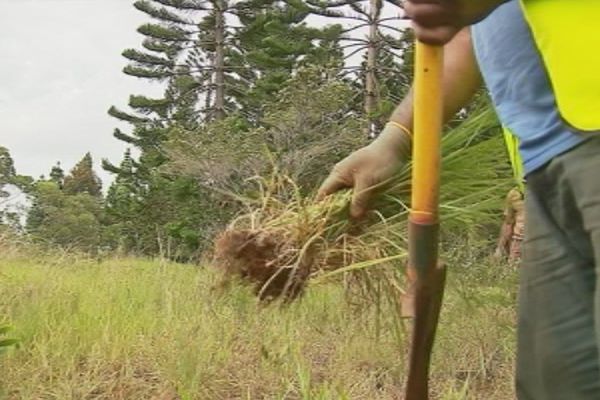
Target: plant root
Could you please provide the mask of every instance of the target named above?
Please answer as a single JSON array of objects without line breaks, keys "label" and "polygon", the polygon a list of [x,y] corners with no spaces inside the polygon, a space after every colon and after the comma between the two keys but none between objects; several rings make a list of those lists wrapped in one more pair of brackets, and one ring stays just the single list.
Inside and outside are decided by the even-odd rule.
[{"label": "plant root", "polygon": [[253,284],[255,293],[260,299],[268,301],[280,297],[286,300],[292,300],[302,295],[313,266],[315,259],[315,248],[310,246],[306,252],[299,251],[281,230],[243,230],[230,229],[223,232],[215,241],[215,265],[224,272],[225,277],[238,277]]}]

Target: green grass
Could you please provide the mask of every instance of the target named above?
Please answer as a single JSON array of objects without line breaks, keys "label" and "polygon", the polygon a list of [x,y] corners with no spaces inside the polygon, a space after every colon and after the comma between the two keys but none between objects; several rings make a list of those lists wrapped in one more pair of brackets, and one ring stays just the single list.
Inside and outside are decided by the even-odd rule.
[{"label": "green grass", "polygon": [[[259,306],[248,290],[238,286],[216,291],[217,275],[209,269],[142,259],[117,259],[98,262],[66,256],[61,258],[13,256],[0,256],[0,325],[7,323],[14,327],[11,336],[21,339],[21,346],[0,356],[0,399],[162,399],[315,399],[399,399],[405,374],[404,362],[407,348],[406,322],[400,322],[391,310],[356,299],[349,301],[340,286],[331,283],[312,287],[301,301],[287,306]],[[513,399],[512,382],[515,272],[506,266],[477,264],[477,254],[464,251],[452,258],[449,284],[433,364],[433,389],[436,399]]]}]

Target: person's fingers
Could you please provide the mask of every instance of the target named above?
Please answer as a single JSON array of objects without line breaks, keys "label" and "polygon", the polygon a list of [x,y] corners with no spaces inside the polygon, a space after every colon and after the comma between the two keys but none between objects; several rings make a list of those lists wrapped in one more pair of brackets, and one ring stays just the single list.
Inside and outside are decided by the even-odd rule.
[{"label": "person's fingers", "polygon": [[455,19],[443,6],[436,2],[426,3],[421,3],[407,2],[404,8],[405,13],[409,18],[422,27],[437,27],[443,25],[450,25],[456,22]]},{"label": "person's fingers", "polygon": [[427,28],[419,25],[413,22],[413,27],[415,35],[418,39],[424,43],[432,45],[444,45],[452,40],[453,37],[460,31],[459,27],[447,25],[434,28]]},{"label": "person's fingers", "polygon": [[372,197],[374,193],[375,188],[368,179],[357,179],[354,188],[353,195],[350,207],[350,214],[351,218],[356,219],[360,219],[364,217],[368,211],[370,202]]},{"label": "person's fingers", "polygon": [[330,174],[325,180],[322,184],[317,193],[317,200],[320,201],[326,197],[342,189],[349,188],[352,186],[351,183],[341,177],[338,171],[333,170]]},{"label": "person's fingers", "polygon": [[460,29],[460,22],[457,15],[447,10],[447,8],[438,1],[432,0],[413,0],[405,3],[404,8],[406,16],[412,20],[412,25],[415,32],[415,36],[422,42],[433,45],[443,45],[449,42]]}]

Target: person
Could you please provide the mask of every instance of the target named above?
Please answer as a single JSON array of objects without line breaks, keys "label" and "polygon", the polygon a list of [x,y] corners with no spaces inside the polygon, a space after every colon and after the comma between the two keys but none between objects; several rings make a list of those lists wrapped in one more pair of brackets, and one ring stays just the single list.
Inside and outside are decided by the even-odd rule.
[{"label": "person", "polygon": [[506,197],[502,224],[496,249],[493,256],[497,259],[502,259],[507,256],[509,263],[518,263],[521,257],[521,245],[524,237],[525,219],[524,194],[521,187],[516,186],[509,191]]},{"label": "person", "polygon": [[507,129],[504,129],[504,136],[516,186],[511,189],[506,197],[504,211],[503,220],[496,249],[493,256],[497,259],[501,259],[507,256],[509,262],[514,264],[519,263],[521,256],[521,245],[524,237],[525,225],[525,208],[524,204],[525,180],[523,174],[523,164],[520,156],[518,152],[518,138]]},{"label": "person", "polygon": [[[447,120],[467,103],[484,79],[502,123],[520,139],[519,149],[527,181],[525,199],[527,219],[520,279],[517,337],[516,394],[520,400],[581,400],[600,399],[599,341],[600,333],[600,288],[596,288],[600,273],[600,180],[596,175],[600,168],[600,72],[600,31],[596,27],[600,4],[597,0],[406,0],[405,10],[413,25],[417,38],[427,43],[445,45],[443,81],[444,116]],[[357,219],[365,215],[377,184],[387,179],[407,162],[410,153],[412,120],[412,97],[410,93],[397,108],[377,139],[338,163],[323,183],[319,192],[321,197],[343,188],[354,188],[350,214]]]}]

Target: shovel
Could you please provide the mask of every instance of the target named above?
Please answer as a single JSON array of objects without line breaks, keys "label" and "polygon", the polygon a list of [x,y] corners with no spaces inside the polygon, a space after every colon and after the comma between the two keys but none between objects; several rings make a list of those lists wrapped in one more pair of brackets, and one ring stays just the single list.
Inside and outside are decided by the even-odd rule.
[{"label": "shovel", "polygon": [[409,267],[416,271],[414,284],[415,302],[415,317],[413,327],[409,359],[409,370],[406,387],[405,400],[429,400],[429,365],[442,301],[445,282],[445,267],[438,262],[439,220],[439,197],[441,154],[441,133],[443,120],[442,89],[443,47],[427,45],[417,41],[415,61],[414,96],[412,194],[409,222]]}]

